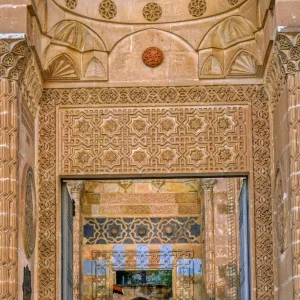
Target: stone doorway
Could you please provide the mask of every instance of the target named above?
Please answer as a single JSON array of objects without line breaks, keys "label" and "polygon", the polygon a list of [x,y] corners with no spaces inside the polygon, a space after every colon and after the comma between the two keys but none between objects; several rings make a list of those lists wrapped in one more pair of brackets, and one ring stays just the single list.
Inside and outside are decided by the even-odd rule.
[{"label": "stone doorway", "polygon": [[[165,179],[87,180],[80,181],[68,180],[67,184],[71,195],[75,202],[74,233],[74,250],[73,299],[83,299],[81,300],[112,299],[128,300],[137,299],[205,299],[209,297],[222,297],[228,299],[248,299],[240,297],[239,281],[241,265],[240,254],[241,244],[239,223],[240,213],[239,197],[245,178],[230,178],[202,179],[197,178]],[[171,275],[171,282],[164,279],[169,270]],[[141,281],[141,274],[147,275],[147,280]],[[66,214],[62,211],[62,226]],[[246,279],[249,289],[250,279],[247,274]],[[246,272],[249,272],[249,259],[247,265]],[[122,272],[123,280],[118,279]]]}]

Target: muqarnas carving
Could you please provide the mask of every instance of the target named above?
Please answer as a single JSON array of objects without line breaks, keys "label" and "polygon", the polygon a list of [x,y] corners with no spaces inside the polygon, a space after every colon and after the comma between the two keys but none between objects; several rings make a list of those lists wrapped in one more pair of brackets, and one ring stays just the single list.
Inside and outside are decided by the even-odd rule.
[{"label": "muqarnas carving", "polygon": [[117,12],[117,7],[115,3],[111,0],[105,0],[101,2],[99,6],[99,12],[101,16],[105,19],[112,19],[116,16]]},{"label": "muqarnas carving", "polygon": [[200,243],[201,226],[198,217],[182,217],[180,218],[85,218],[84,233],[84,239],[87,245],[100,244],[133,244],[142,243],[149,244],[186,243]]},{"label": "muqarnas carving", "polygon": [[33,171],[31,167],[28,170],[26,178],[25,193],[25,219],[24,223],[25,239],[25,244],[28,256],[32,255],[34,250],[36,238],[36,229],[35,206],[35,188]]},{"label": "muqarnas carving", "polygon": [[143,15],[145,19],[152,22],[156,21],[161,18],[162,14],[162,9],[160,5],[152,2],[153,3],[148,3],[143,9]]},{"label": "muqarnas carving", "polygon": [[144,63],[148,66],[152,68],[158,67],[163,61],[164,55],[163,57],[163,53],[159,48],[155,47],[148,47],[143,53],[142,58]]}]

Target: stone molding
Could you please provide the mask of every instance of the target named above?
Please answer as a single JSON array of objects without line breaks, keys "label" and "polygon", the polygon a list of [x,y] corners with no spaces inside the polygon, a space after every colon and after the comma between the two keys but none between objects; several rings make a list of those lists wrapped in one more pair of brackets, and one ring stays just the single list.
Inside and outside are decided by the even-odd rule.
[{"label": "stone molding", "polygon": [[[300,152],[298,142],[300,138],[299,121],[300,123],[300,100],[300,36],[299,29],[290,27],[289,29],[288,27],[277,33],[277,35],[275,51],[277,52],[277,69],[281,71],[276,73],[281,75],[279,77],[278,91],[283,88],[283,83],[286,83],[288,91],[288,104],[289,108],[288,115],[289,120],[290,160],[290,174],[289,187],[291,195],[291,213],[292,235],[293,269],[294,293],[294,299],[300,299],[300,249],[299,245],[300,241],[299,231],[300,232],[299,209],[300,205],[299,200],[300,195],[299,174],[299,162]],[[281,92],[278,92],[276,98],[275,104],[278,100]],[[271,86],[276,86],[276,77],[275,78]],[[284,70],[285,79],[281,78]],[[280,62],[282,67],[278,67]],[[285,239],[284,235],[281,239]],[[275,95],[276,93],[276,87],[275,88]]]},{"label": "stone molding", "polygon": [[299,147],[300,131],[300,72],[289,74],[287,83],[288,87],[289,116],[289,121],[290,159],[290,173],[289,184],[291,203],[291,210],[292,238],[293,266],[294,296],[294,299],[300,299],[300,227],[300,217],[299,219],[300,211],[300,185],[299,181],[300,151]]}]

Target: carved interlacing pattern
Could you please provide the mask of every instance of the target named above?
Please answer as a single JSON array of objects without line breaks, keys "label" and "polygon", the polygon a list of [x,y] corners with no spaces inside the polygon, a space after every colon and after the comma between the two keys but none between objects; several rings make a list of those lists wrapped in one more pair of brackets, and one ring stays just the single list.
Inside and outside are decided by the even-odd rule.
[{"label": "carved interlacing pattern", "polygon": [[254,97],[252,102],[253,144],[253,159],[254,177],[255,231],[256,253],[256,273],[257,295],[257,300],[266,299],[274,299],[274,285],[273,262],[272,215],[271,188],[271,177],[270,173],[271,169],[270,146],[270,132],[269,117],[268,100],[266,95],[262,89],[261,92]]},{"label": "carved interlacing pattern", "polygon": [[253,85],[227,86],[204,86],[182,87],[135,87],[113,88],[101,88],[79,89],[44,89],[43,102],[53,102],[53,104],[61,105],[84,104],[104,104],[108,105],[121,104],[134,104],[171,103],[173,104],[178,103],[185,104],[210,103],[219,102],[223,103],[228,102],[236,103],[245,102],[251,102],[254,96],[261,87]]},{"label": "carved interlacing pattern", "polygon": [[56,131],[55,114],[55,97],[52,102],[43,101],[40,109],[39,150],[39,227],[38,254],[39,282],[38,280],[39,299],[51,300],[56,299],[56,282],[55,278],[56,274],[56,205],[55,199],[56,191],[55,153],[56,155],[55,146],[56,142],[55,135]]},{"label": "carved interlacing pattern", "polygon": [[[17,119],[16,115],[17,111],[17,90],[16,83],[0,78],[0,138],[1,142],[0,151],[0,204],[0,227],[1,235],[0,264],[1,280],[0,299],[15,299],[16,295],[17,273],[17,220],[16,216],[17,208],[17,191],[16,180],[18,164],[16,147],[17,143]],[[2,112],[7,112],[11,105],[11,113],[5,114]]]},{"label": "carved interlacing pattern", "polygon": [[287,74],[292,74],[296,72],[300,71],[300,34],[293,34],[279,33],[277,39],[278,54]]},{"label": "carved interlacing pattern", "polygon": [[24,39],[20,40],[0,40],[0,142],[0,233],[1,246],[0,253],[0,272],[1,276],[0,291],[0,299],[16,299],[17,295],[17,252],[18,248],[17,235],[17,183],[18,161],[18,154],[17,150],[18,140],[17,133],[18,135],[18,91],[17,82],[24,69],[27,48]]},{"label": "carved interlacing pattern", "polygon": [[[170,107],[158,108],[118,108],[114,109],[108,108],[60,108],[58,120],[61,129],[60,133],[59,162],[60,174],[65,174],[144,173],[189,172],[193,173],[199,171],[213,172],[222,170],[239,171],[247,170],[248,166],[247,159],[247,107],[243,106],[237,107],[230,106],[206,107],[201,106],[197,107],[182,107],[174,108]],[[210,136],[215,137],[210,140]]]},{"label": "carved interlacing pattern", "polygon": [[[113,88],[78,89],[51,89],[45,90],[41,103],[40,115],[39,146],[39,221],[40,225],[39,240],[38,294],[40,299],[56,299],[56,213],[56,159],[57,155],[56,146],[56,131],[56,106],[63,105],[89,105],[93,104],[102,105],[149,103],[178,103],[187,104],[224,103],[228,102],[240,104],[253,102],[253,136],[255,192],[255,227],[257,234],[256,242],[257,254],[256,258],[257,284],[257,291],[258,299],[272,299],[273,283],[272,254],[272,240],[270,200],[270,172],[268,105],[262,86],[252,85],[245,85],[241,86],[211,86],[187,87]],[[114,138],[114,131],[121,130],[108,115],[100,117],[107,117],[100,130],[107,132],[107,136]],[[166,130],[164,134],[168,140],[168,134],[172,135],[172,129],[168,129],[177,124],[178,120],[167,113],[163,119],[169,119],[157,127]],[[137,115],[134,124],[129,128],[133,129],[138,140],[143,133],[142,116]],[[79,137],[79,131],[92,126],[78,119],[77,126],[73,128],[73,132]],[[172,146],[180,142],[177,138],[170,141],[170,150],[164,154],[166,161],[172,154]],[[226,116],[220,120],[220,129],[230,123]],[[112,151],[107,157],[107,164],[111,163],[116,157]],[[84,162],[87,158],[84,152],[78,152],[77,160],[79,158]],[[225,148],[220,157],[227,158],[229,149]],[[200,124],[201,115],[199,119],[192,123],[195,128]],[[194,159],[199,159],[201,153],[195,152]],[[71,107],[70,111],[76,112],[76,107]],[[137,157],[144,157],[141,150]],[[167,174],[166,167],[161,174]],[[59,112],[67,112],[66,107]],[[96,109],[90,109],[92,115]],[[125,171],[131,173],[130,167]],[[114,108],[111,112],[117,111],[119,110]],[[195,107],[189,109],[196,111]],[[119,122],[123,122],[120,116]],[[126,125],[127,131],[130,126]],[[139,111],[135,107],[134,111]]]},{"label": "carved interlacing pattern", "polygon": [[300,182],[299,180],[300,152],[299,148],[300,132],[300,72],[299,72],[289,76],[288,80],[289,96],[289,113],[290,135],[290,169],[291,175],[290,180],[291,202],[292,239],[293,263],[294,296],[294,299],[300,299],[300,217],[299,219],[300,211]]}]

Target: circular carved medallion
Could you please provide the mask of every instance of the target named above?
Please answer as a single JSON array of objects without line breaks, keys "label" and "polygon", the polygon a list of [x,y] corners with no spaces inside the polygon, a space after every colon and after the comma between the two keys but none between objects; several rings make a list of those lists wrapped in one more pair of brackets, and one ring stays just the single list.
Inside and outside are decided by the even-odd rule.
[{"label": "circular carved medallion", "polygon": [[31,167],[30,166],[27,172],[25,187],[25,215],[24,222],[25,240],[25,244],[27,251],[28,255],[31,256],[34,250],[36,238],[36,228],[35,205],[35,188],[33,171]]},{"label": "circular carved medallion", "polygon": [[101,2],[99,8],[100,15],[105,19],[112,19],[116,16],[117,12],[117,7],[115,3],[111,0],[105,0]]},{"label": "circular carved medallion", "polygon": [[75,9],[77,6],[77,0],[65,0],[66,6],[70,9]]},{"label": "circular carved medallion", "polygon": [[162,15],[162,9],[160,5],[156,3],[148,3],[143,9],[143,15],[146,20],[153,22],[159,19]]},{"label": "circular carved medallion", "polygon": [[148,66],[153,68],[159,66],[163,61],[163,53],[159,48],[155,47],[148,47],[143,53],[142,58],[144,63]]},{"label": "circular carved medallion", "polygon": [[203,15],[205,13],[206,9],[206,1],[204,0],[191,0],[189,4],[189,10],[190,14],[194,17],[199,17]]}]

